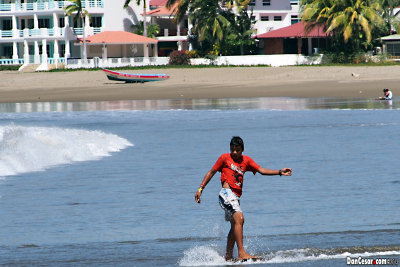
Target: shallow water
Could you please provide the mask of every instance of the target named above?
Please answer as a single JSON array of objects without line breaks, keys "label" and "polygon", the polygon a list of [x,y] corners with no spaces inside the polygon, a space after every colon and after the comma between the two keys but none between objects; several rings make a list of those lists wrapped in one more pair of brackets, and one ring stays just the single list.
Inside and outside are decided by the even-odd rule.
[{"label": "shallow water", "polygon": [[344,266],[347,257],[400,258],[400,199],[399,195],[400,181],[398,174],[400,118],[399,102],[358,100],[261,98],[257,99],[235,99],[167,101],[122,101],[87,103],[0,104],[0,197],[0,264],[19,266],[157,266],[232,265],[223,260],[226,237],[229,227],[218,204],[219,178],[217,174],[204,191],[201,206],[194,202],[194,194],[204,175],[212,166],[220,154],[228,151],[230,136],[239,135],[245,140],[245,153],[262,166],[275,169],[289,167],[295,171],[292,177],[266,177],[246,173],[241,203],[246,219],[244,234],[247,251],[266,258],[259,265],[294,266]]}]

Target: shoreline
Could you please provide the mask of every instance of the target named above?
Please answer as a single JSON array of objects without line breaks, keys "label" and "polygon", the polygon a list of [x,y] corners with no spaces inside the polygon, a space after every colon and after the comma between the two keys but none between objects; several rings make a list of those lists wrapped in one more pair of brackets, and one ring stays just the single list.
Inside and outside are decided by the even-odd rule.
[{"label": "shoreline", "polygon": [[400,66],[371,66],[355,67],[331,66],[305,67],[296,66],[292,67],[252,67],[230,68],[195,68],[148,69],[137,71],[141,73],[164,73],[170,76],[169,80],[144,83],[129,83],[110,81],[102,71],[51,72],[29,73],[20,73],[16,71],[6,71],[0,72],[0,103],[45,102],[76,102],[130,100],[152,100],[242,98],[277,97],[312,98],[336,98],[340,99],[375,98],[382,96],[382,88],[389,88],[395,97],[400,94],[399,82],[400,72]]}]

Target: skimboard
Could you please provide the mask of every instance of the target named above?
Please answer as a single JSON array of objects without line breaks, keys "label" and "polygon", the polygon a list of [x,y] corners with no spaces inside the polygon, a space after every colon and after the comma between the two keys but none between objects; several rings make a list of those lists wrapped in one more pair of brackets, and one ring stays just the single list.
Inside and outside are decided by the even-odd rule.
[{"label": "skimboard", "polygon": [[260,257],[256,257],[258,258],[242,259],[234,259],[233,262],[236,263],[255,262],[261,262],[265,261],[265,259]]}]

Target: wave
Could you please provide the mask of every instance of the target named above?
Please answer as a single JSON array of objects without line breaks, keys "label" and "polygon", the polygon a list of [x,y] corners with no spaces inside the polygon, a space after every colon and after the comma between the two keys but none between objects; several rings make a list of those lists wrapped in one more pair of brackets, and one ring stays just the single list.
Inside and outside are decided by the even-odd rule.
[{"label": "wave", "polygon": [[116,135],[106,133],[99,131],[93,131],[78,129],[71,129],[52,127],[29,127],[12,125],[0,126],[0,177],[2,177],[24,173],[38,171],[42,171],[54,166],[76,162],[95,160],[112,155],[109,153],[119,151],[129,146],[134,146],[129,141]]},{"label": "wave", "polygon": [[274,264],[291,263],[313,261],[339,259],[345,259],[348,257],[354,258],[361,257],[379,257],[396,256],[400,255],[400,246],[384,246],[362,247],[350,247],[327,249],[305,248],[267,252],[259,254],[262,260],[255,262],[236,263],[225,261],[224,257],[218,251],[217,247],[212,245],[206,246],[197,246],[184,251],[184,255],[178,262],[178,266],[206,266],[255,264],[255,263],[264,264]]}]

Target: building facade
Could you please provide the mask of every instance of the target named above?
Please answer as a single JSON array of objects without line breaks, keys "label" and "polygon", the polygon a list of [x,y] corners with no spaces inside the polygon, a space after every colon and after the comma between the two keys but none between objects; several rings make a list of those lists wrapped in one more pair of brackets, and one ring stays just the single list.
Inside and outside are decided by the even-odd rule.
[{"label": "building facade", "polygon": [[253,9],[253,19],[257,22],[255,23],[256,35],[261,34],[297,23],[301,20],[299,13],[299,0],[251,0],[249,4],[249,9]]},{"label": "building facade", "polygon": [[[0,0],[0,65],[9,64],[51,64],[64,63],[69,58],[81,58],[83,46],[79,42],[84,32],[86,37],[105,31],[132,31],[132,25],[136,25],[143,20],[144,11],[143,6],[136,5],[136,1],[132,1],[131,5],[124,10],[123,5],[126,0],[81,0],[83,7],[91,14],[91,19],[86,17],[84,30],[80,19],[75,21],[72,17],[65,16],[64,8],[71,2],[56,0]],[[255,27],[259,34],[290,25],[299,21],[299,0],[251,0],[250,7],[253,11],[253,18],[256,22]],[[166,15],[154,13],[155,9],[164,7],[167,0],[147,0],[146,13],[151,13],[147,17],[148,22],[162,21],[160,25],[160,33],[157,39],[175,45],[180,49],[185,41],[190,30],[187,20],[181,24],[175,25],[165,21],[174,18]],[[124,57],[119,52],[107,55],[111,57]],[[87,52],[88,58],[92,57],[90,49],[96,49],[89,46]],[[132,56],[144,56],[136,55],[134,50]],[[161,45],[159,49],[164,49]]]}]

